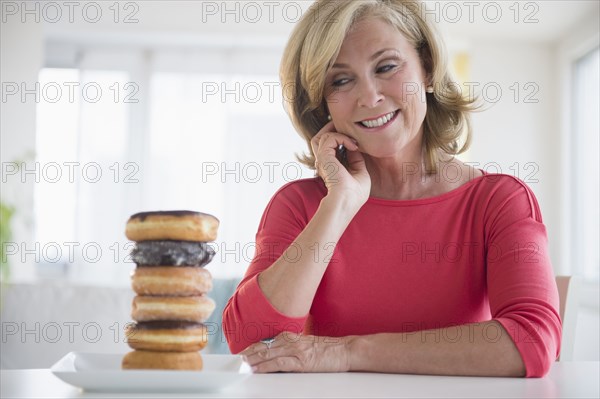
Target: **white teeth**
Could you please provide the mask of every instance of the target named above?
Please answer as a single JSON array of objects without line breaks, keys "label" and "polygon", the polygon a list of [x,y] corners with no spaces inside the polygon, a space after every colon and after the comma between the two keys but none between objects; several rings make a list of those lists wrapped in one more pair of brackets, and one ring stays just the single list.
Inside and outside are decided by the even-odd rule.
[{"label": "white teeth", "polygon": [[387,114],[374,120],[370,120],[362,121],[361,124],[367,127],[371,128],[378,127],[382,126],[391,120],[395,114],[395,112],[391,112]]}]

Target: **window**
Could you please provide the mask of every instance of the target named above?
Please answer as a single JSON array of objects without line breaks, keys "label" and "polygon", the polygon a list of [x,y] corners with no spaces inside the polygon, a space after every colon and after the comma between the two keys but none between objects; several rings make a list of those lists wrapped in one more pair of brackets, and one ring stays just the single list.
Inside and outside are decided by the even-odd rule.
[{"label": "window", "polygon": [[598,46],[596,49],[577,60],[574,65],[573,86],[573,138],[572,169],[574,173],[572,195],[572,250],[573,273],[583,276],[585,280],[598,282],[600,270],[600,263],[598,245],[600,241],[599,225],[600,215],[599,209],[600,199],[599,195],[600,177],[599,165],[600,131],[598,113],[600,108],[599,91],[600,52]]},{"label": "window", "polygon": [[[284,111],[276,72],[278,64],[266,55],[262,63],[269,66],[261,70],[261,57],[256,52],[232,54],[229,48],[226,57],[207,56],[207,52],[139,52],[136,60],[131,50],[125,54],[99,55],[90,50],[81,57],[79,64],[69,68],[44,68],[40,75],[41,88],[61,87],[64,95],[57,101],[41,101],[38,106],[37,148],[36,161],[48,172],[35,187],[36,241],[47,250],[42,250],[41,273],[51,271],[76,282],[129,286],[129,274],[134,266],[127,258],[132,246],[124,236],[125,222],[131,214],[146,210],[189,209],[215,214],[221,221],[218,240],[212,244],[218,254],[208,267],[214,277],[240,277],[245,271],[255,251],[254,238],[262,212],[273,193],[286,182],[313,175],[295,160],[294,153],[305,150],[305,144],[294,131]],[[63,174],[60,179],[54,178],[52,168]],[[67,95],[69,87],[74,87],[72,99]],[[244,70],[244,65],[253,65],[254,70]]]}]

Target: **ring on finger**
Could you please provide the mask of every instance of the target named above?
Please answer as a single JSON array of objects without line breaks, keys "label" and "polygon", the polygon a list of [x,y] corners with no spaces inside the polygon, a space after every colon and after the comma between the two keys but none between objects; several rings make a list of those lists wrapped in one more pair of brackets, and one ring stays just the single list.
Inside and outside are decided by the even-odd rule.
[{"label": "ring on finger", "polygon": [[267,347],[267,349],[270,349],[272,344],[274,343],[275,339],[274,337],[270,338],[269,338],[261,340],[261,342],[265,344]]}]

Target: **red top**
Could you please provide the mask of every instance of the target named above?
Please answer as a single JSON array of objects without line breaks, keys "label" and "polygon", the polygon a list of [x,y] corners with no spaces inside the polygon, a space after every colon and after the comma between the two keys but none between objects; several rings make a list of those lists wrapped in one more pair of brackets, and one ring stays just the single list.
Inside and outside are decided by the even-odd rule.
[{"label": "red top", "polygon": [[[500,174],[485,174],[449,192],[430,198],[411,200],[389,200],[370,198],[357,213],[339,240],[316,294],[309,314],[300,318],[291,318],[277,311],[266,298],[258,285],[257,275],[276,261],[305,227],[328,191],[320,178],[298,180],[285,185],[272,198],[263,215],[256,237],[256,254],[237,290],[226,306],[223,315],[223,329],[232,353],[237,353],[259,340],[287,331],[326,336],[360,335],[387,332],[410,332],[492,320],[500,322],[516,344],[526,367],[528,377],[544,376],[559,353],[561,334],[558,293],[548,252],[547,234],[536,198],[530,188],[516,177]],[[497,338],[498,330],[487,329],[486,336],[492,341]],[[312,251],[314,256],[322,256],[324,244]]]}]

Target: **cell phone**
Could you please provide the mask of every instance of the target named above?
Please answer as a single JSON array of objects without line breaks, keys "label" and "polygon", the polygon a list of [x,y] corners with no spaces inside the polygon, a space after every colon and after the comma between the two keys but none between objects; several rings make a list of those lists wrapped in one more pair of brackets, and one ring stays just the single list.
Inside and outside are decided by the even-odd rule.
[{"label": "cell phone", "polygon": [[347,169],[348,165],[347,156],[347,151],[344,145],[341,144],[337,147],[336,152],[336,157]]}]

